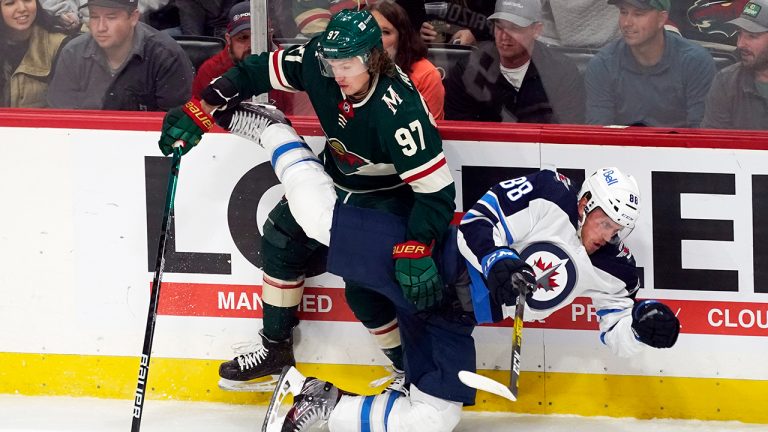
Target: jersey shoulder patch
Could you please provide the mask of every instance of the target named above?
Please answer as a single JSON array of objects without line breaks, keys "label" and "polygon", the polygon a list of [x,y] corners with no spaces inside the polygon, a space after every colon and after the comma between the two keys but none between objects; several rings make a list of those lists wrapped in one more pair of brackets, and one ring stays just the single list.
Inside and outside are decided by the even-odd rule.
[{"label": "jersey shoulder patch", "polygon": [[542,170],[528,176],[530,181],[533,185],[534,194],[530,199],[544,199],[555,204],[567,214],[573,226],[576,227],[578,219],[577,200],[577,193],[570,179],[564,175],[550,170]]}]

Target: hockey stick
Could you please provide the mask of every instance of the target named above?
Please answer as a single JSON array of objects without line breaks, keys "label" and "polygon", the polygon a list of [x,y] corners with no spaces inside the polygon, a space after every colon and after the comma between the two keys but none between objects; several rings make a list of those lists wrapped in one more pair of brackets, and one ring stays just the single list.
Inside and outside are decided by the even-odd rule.
[{"label": "hockey stick", "polygon": [[[515,308],[512,339],[512,355],[510,373],[510,383],[508,387],[490,378],[468,371],[461,371],[457,374],[461,382],[470,387],[487,392],[492,393],[505,398],[511,401],[517,401],[518,393],[518,386],[520,371],[523,320],[526,298],[525,290],[520,290]],[[528,287],[533,291],[536,287]]]},{"label": "hockey stick", "polygon": [[520,290],[515,309],[512,342],[512,350],[511,369],[509,389],[513,396],[517,399],[520,371],[522,337],[523,329],[523,317],[526,301],[526,294],[524,290]]},{"label": "hockey stick", "polygon": [[166,193],[166,198],[160,237],[149,306],[144,338],[143,348],[140,362],[137,387],[135,392],[131,432],[139,432],[141,423],[144,401],[146,394],[146,386],[154,334],[162,276],[165,262],[164,258],[167,236],[170,229],[181,156],[181,147],[175,147],[173,155]]}]

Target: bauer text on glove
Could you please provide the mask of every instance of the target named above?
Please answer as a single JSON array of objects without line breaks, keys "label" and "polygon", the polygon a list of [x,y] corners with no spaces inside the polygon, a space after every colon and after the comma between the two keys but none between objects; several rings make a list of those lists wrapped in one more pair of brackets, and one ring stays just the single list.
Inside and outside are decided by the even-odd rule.
[{"label": "bauer text on glove", "polygon": [[168,155],[173,152],[173,147],[177,141],[182,141],[182,154],[186,154],[191,148],[198,144],[201,139],[203,134],[211,130],[214,124],[213,120],[203,109],[198,100],[191,100],[181,107],[173,108],[167,112],[164,118],[161,135],[159,142],[159,147],[164,155]]},{"label": "bauer text on glove", "polygon": [[443,284],[436,265],[431,255],[431,246],[415,241],[410,241],[394,245],[393,256],[395,260],[395,276],[406,298],[415,305],[418,310],[425,310],[439,303],[443,294],[442,290]]}]

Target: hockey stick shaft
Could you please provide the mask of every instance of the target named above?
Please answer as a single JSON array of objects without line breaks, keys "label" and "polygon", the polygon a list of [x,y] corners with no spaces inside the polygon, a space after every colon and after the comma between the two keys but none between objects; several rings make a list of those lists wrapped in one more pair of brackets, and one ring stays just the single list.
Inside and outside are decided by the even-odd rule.
[{"label": "hockey stick shaft", "polygon": [[138,382],[134,397],[133,417],[132,421],[131,432],[139,432],[141,424],[144,401],[146,397],[146,388],[148,377],[150,359],[158,308],[159,298],[162,278],[165,261],[165,253],[167,237],[170,230],[181,157],[181,150],[177,146],[174,150],[166,193],[166,198],[163,216],[162,229],[159,241],[156,261],[146,324],[143,346],[138,375]]},{"label": "hockey stick shaft", "polygon": [[525,291],[521,290],[517,300],[515,310],[513,330],[512,341],[512,352],[510,374],[510,380],[509,389],[514,397],[517,399],[520,373],[521,355],[523,324],[523,317],[526,301],[526,296]]}]

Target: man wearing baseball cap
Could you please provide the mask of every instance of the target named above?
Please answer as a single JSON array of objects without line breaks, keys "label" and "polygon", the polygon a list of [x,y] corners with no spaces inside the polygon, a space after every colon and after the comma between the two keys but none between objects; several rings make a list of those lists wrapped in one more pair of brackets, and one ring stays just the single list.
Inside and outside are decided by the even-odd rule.
[{"label": "man wearing baseball cap", "polygon": [[704,101],[715,72],[714,60],[706,49],[664,28],[669,16],[670,0],[608,0],[608,4],[615,4],[619,9],[619,27],[623,37],[606,45],[588,63],[585,76],[587,95],[587,123],[603,125],[637,125],[667,127],[699,127],[704,114]]},{"label": "man wearing baseball cap", "polygon": [[752,0],[746,4],[741,15],[728,23],[738,26],[737,50],[741,58],[740,62],[723,69],[716,75],[706,101],[706,109],[702,127],[711,128],[768,130],[768,0]]},{"label": "man wearing baseball cap", "polygon": [[583,123],[584,99],[584,86],[577,67],[573,61],[536,40],[542,32],[542,6],[540,0],[498,0],[494,12],[489,18],[493,25],[494,41],[479,42],[477,49],[467,58],[450,69],[445,80],[446,94],[445,109],[446,119],[478,121],[544,123]]},{"label": "man wearing baseball cap", "polygon": [[75,38],[62,49],[48,91],[48,101],[52,108],[125,110],[138,111],[163,111],[182,104],[189,98],[193,74],[193,67],[187,55],[171,37],[139,21],[140,14],[137,8],[137,0],[88,0],[84,7],[88,7],[89,17],[88,26],[90,31]]},{"label": "man wearing baseball cap", "polygon": [[246,1],[233,5],[229,12],[229,19],[225,35],[226,45],[224,49],[207,60],[201,65],[194,79],[192,90],[193,97],[199,98],[202,90],[214,79],[251,54],[251,22],[250,3]]}]

